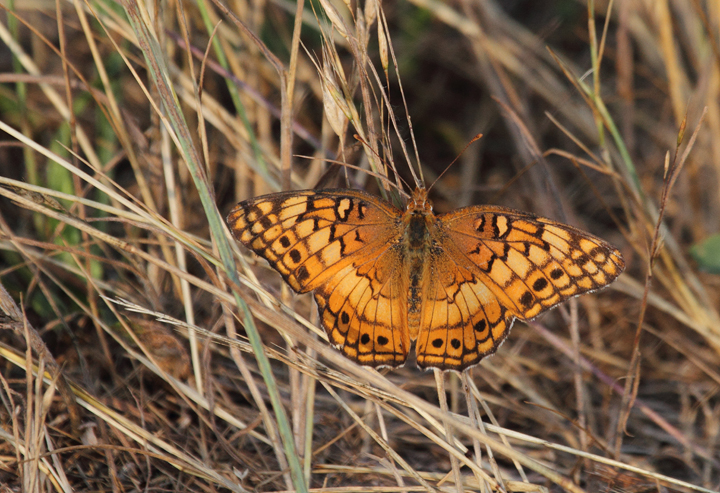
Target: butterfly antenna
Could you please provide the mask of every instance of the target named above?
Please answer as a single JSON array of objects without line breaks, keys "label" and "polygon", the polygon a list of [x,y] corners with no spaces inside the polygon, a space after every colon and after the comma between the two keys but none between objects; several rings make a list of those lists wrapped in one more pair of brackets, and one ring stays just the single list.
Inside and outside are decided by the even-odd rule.
[{"label": "butterfly antenna", "polygon": [[451,163],[447,165],[447,166],[443,171],[428,188],[428,192],[437,182],[450,168],[464,153],[467,149],[472,144],[483,137],[483,133],[480,133],[470,140],[462,150]]}]

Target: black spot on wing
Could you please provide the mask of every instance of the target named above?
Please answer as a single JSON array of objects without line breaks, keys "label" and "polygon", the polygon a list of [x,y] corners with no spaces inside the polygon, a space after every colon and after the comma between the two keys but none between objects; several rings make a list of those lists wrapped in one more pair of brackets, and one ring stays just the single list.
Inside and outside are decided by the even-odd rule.
[{"label": "black spot on wing", "polygon": [[480,218],[476,227],[476,231],[480,232],[478,233],[483,233],[484,231],[486,216],[485,214],[481,214]]},{"label": "black spot on wing", "polygon": [[[513,222],[509,217],[505,216],[506,221],[506,225],[505,230],[500,236],[499,232],[499,228],[497,228],[497,235],[496,233],[497,238],[502,239],[508,236],[508,234],[512,231],[513,227]],[[497,225],[497,217],[499,216],[496,216],[495,222]]]},{"label": "black spot on wing", "polygon": [[273,224],[271,220],[270,220],[268,216],[262,216],[259,220],[260,223],[263,228],[266,229],[270,228]]},{"label": "black spot on wing", "polygon": [[528,308],[532,305],[534,298],[530,291],[526,291],[522,296],[520,299],[520,303],[526,308]]},{"label": "black spot on wing", "polygon": [[304,265],[297,270],[296,277],[299,282],[303,282],[307,280],[308,279],[310,274],[309,273]]},{"label": "black spot on wing", "polygon": [[551,246],[548,242],[542,239],[544,235],[545,229],[544,225],[540,225],[534,235],[539,241],[538,247],[545,251],[550,251]]},{"label": "black spot on wing", "polygon": [[337,200],[334,209],[336,217],[342,222],[347,222],[355,206],[354,200],[349,198],[342,198],[344,199]]},{"label": "black spot on wing", "polygon": [[346,244],[344,238],[345,237],[341,237],[337,239],[340,244],[340,254],[342,258],[345,254]]},{"label": "black spot on wing", "polygon": [[507,261],[509,252],[512,248],[510,244],[511,243],[505,243],[503,246],[503,252],[502,256],[498,257],[503,261]]},{"label": "black spot on wing", "polygon": [[527,256],[529,252],[530,244],[529,242],[525,241],[521,242],[517,242],[513,244],[515,250],[524,255],[525,256]]},{"label": "black spot on wing", "polygon": [[500,232],[498,224],[498,215],[493,215],[492,218],[491,222],[491,226],[493,231],[493,236],[494,238],[498,238],[500,236]]},{"label": "black spot on wing", "polygon": [[540,277],[534,282],[532,287],[534,291],[541,291],[548,285],[548,281],[543,277]]},{"label": "black spot on wing", "polygon": [[486,265],[484,266],[478,265],[481,269],[487,273],[489,273],[492,271],[492,267],[497,257],[493,256],[488,260],[488,261]]},{"label": "black spot on wing", "polygon": [[587,254],[582,254],[575,259],[575,261],[579,266],[583,267],[592,260],[590,258]]}]

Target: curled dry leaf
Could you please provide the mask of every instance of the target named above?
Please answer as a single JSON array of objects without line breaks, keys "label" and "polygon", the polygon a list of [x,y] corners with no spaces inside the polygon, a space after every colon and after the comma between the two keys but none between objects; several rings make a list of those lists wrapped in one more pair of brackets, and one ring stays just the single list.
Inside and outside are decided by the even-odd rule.
[{"label": "curled dry leaf", "polygon": [[190,374],[190,361],[189,356],[185,347],[176,337],[174,333],[165,326],[157,322],[137,319],[131,321],[131,326],[137,336],[145,346],[161,369],[175,378],[181,380],[187,379]]},{"label": "curled dry leaf", "polygon": [[334,28],[338,31],[340,35],[346,39],[348,38],[348,34],[347,27],[345,23],[336,8],[327,0],[320,0],[320,4],[321,3],[325,12],[332,24]]},{"label": "curled dry leaf", "polygon": [[349,112],[346,107],[342,108],[345,102],[342,98],[340,89],[337,87],[334,75],[328,64],[324,62],[322,83],[323,103],[325,115],[334,132],[342,139],[345,132],[345,125],[347,121]]}]

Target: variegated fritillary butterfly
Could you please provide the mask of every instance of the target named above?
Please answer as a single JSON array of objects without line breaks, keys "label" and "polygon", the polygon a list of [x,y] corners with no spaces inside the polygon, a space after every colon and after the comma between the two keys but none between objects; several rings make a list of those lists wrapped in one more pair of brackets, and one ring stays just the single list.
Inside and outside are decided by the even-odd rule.
[{"label": "variegated fritillary butterfly", "polygon": [[412,343],[415,339],[419,367],[461,371],[496,351],[507,336],[515,317],[525,321],[574,296],[609,285],[625,269],[621,252],[606,242],[573,227],[527,213],[499,207],[474,206],[435,216],[426,190],[417,187],[404,212],[378,198],[358,190],[341,189],[295,191],[270,194],[239,203],[228,216],[229,226],[239,241],[269,262],[298,294],[313,291],[322,323],[332,343],[353,361],[375,367],[404,365]]}]

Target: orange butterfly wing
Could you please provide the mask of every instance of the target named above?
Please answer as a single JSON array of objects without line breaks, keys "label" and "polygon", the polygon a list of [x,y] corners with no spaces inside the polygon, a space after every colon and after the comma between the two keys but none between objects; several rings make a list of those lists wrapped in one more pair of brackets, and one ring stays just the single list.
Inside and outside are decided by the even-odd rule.
[{"label": "orange butterfly wing", "polygon": [[482,276],[491,290],[507,303],[508,308],[516,317],[526,320],[532,319],[544,311],[571,297],[601,288],[613,282],[626,266],[620,252],[605,241],[576,228],[528,213],[505,208],[476,206],[462,209],[438,217],[439,221],[447,231],[458,253],[469,260],[475,272]]},{"label": "orange butterfly wing", "polygon": [[432,263],[424,292],[420,328],[417,338],[416,350],[418,366],[425,368],[435,367],[445,370],[462,370],[478,363],[484,356],[494,353],[506,337],[514,319],[504,305],[482,279],[469,268],[463,258],[454,256],[453,244],[440,242],[443,248],[432,257]]},{"label": "orange butterfly wing", "polygon": [[400,211],[386,202],[360,191],[327,189],[320,191],[297,191],[272,194],[241,202],[230,213],[227,220],[236,238],[270,263],[297,293],[313,291],[319,309],[321,323],[335,346],[339,347],[346,356],[364,365],[377,366],[398,366],[405,362],[410,346],[406,322],[407,300],[403,291],[400,273],[402,266],[398,252],[398,244],[403,234]]},{"label": "orange butterfly wing", "polygon": [[361,262],[354,262],[334,274],[327,283],[317,288],[315,294],[322,323],[334,345],[341,348],[345,355],[361,364],[375,367],[384,366],[401,366],[407,358],[411,343],[407,327],[407,295],[399,276],[402,266],[398,244],[386,248],[375,257],[365,257]]},{"label": "orange butterfly wing", "polygon": [[417,339],[418,366],[460,371],[478,363],[485,356],[494,353],[507,336],[515,317],[526,321],[572,297],[608,285],[624,270],[624,263],[619,251],[604,241],[575,228],[526,213],[498,207],[475,206],[434,217],[424,189],[417,189],[405,213],[364,191],[336,190],[286,192],[268,195],[239,203],[227,219],[236,238],[270,263],[297,293],[314,291],[321,322],[333,344],[351,359],[368,366],[399,366],[405,362],[412,340]]},{"label": "orange butterfly wing", "polygon": [[604,241],[578,229],[527,213],[498,207],[474,206],[438,216],[430,233],[433,242],[441,246],[442,254],[433,258],[435,274],[427,281],[426,303],[423,308],[423,322],[417,345],[418,365],[460,370],[477,363],[484,356],[494,353],[506,337],[515,318],[528,320],[574,296],[603,287],[614,281],[624,268],[624,262],[619,251]]}]

